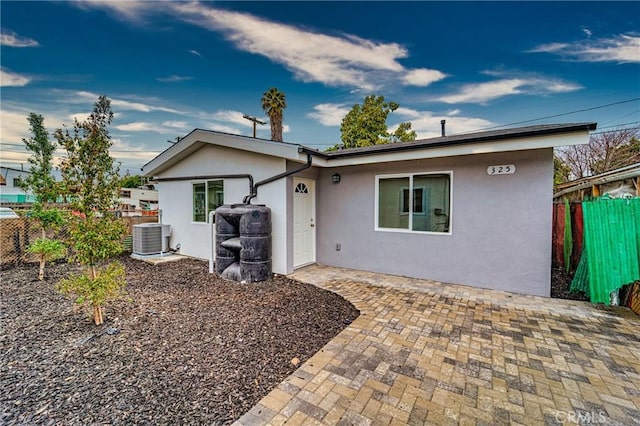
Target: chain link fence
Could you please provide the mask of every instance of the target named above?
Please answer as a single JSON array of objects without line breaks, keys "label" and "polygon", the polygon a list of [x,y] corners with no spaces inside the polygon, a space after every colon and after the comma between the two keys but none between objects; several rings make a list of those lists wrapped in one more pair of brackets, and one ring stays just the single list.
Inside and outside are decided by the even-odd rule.
[{"label": "chain link fence", "polygon": [[[38,262],[37,255],[28,252],[29,245],[38,239],[43,237],[42,230],[37,219],[26,217],[21,217],[17,218],[4,218],[0,219],[0,268],[5,269],[23,263],[31,263]],[[131,251],[132,247],[132,243],[133,225],[144,223],[154,223],[158,221],[158,217],[142,216],[122,217],[128,226],[128,233],[123,239],[123,247],[125,251]],[[63,225],[59,230],[49,230],[45,233],[47,238],[65,241],[69,238],[69,228]]]}]

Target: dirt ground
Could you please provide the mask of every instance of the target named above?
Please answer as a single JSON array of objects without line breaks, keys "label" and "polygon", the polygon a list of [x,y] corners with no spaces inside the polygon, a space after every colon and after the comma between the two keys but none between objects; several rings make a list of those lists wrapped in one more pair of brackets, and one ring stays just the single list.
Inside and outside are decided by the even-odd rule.
[{"label": "dirt ground", "polygon": [[55,283],[75,268],[64,263],[49,266],[44,283],[37,280],[37,265],[23,265],[0,272],[0,424],[228,424],[237,419],[293,371],[360,314],[354,307],[336,294],[278,276],[268,282],[247,284],[224,281],[209,273],[207,262],[189,259],[154,266],[123,256],[119,260],[126,266],[129,302],[118,302],[106,308],[104,326],[94,326],[86,312],[73,309],[72,302],[55,292]]},{"label": "dirt ground", "polygon": [[585,301],[589,301],[589,298],[583,293],[572,293],[569,291],[571,283],[573,277],[566,272],[564,268],[560,267],[553,267],[551,274],[551,297],[556,298],[576,300]]}]

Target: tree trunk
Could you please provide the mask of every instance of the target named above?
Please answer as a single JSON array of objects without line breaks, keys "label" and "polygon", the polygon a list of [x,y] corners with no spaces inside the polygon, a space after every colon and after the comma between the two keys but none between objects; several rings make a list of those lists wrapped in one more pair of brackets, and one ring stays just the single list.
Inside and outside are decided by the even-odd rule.
[{"label": "tree trunk", "polygon": [[95,325],[102,325],[103,323],[103,317],[102,308],[99,306],[94,305],[93,307],[94,313],[94,321]]},{"label": "tree trunk", "polygon": [[46,260],[45,258],[45,254],[40,254],[40,258],[39,275],[39,280],[42,281],[44,280],[44,272]]},{"label": "tree trunk", "polygon": [[[103,323],[103,313],[100,305],[93,305],[94,317],[94,321],[95,325],[102,325]],[[91,265],[89,271],[89,275],[91,280],[95,280],[95,279],[97,275],[96,271],[96,267],[95,265]]]}]

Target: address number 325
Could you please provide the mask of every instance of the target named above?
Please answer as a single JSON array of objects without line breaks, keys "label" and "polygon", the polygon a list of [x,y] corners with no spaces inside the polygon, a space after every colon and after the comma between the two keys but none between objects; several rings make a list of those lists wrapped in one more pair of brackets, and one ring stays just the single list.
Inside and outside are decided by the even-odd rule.
[{"label": "address number 325", "polygon": [[493,165],[488,167],[486,172],[490,175],[498,175],[511,174],[515,173],[516,169],[515,165],[511,164],[507,165]]}]

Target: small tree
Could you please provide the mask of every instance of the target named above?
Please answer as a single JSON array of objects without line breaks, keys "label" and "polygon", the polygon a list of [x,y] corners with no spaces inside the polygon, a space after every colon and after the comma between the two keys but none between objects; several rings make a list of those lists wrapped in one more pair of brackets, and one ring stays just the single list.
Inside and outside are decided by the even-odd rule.
[{"label": "small tree", "polygon": [[44,274],[46,262],[52,261],[64,257],[66,250],[62,241],[45,238],[39,238],[28,246],[27,251],[36,254],[39,260],[39,279],[40,281],[44,280]]},{"label": "small tree", "polygon": [[45,263],[64,257],[66,253],[66,248],[63,242],[59,240],[47,238],[46,232],[49,230],[57,230],[62,226],[65,221],[63,213],[57,209],[46,209],[37,202],[31,212],[31,217],[37,220],[40,224],[42,235],[39,239],[30,244],[27,250],[31,253],[38,255],[39,263],[39,280],[44,280]]},{"label": "small tree", "polygon": [[417,134],[414,129],[412,131],[412,126],[410,122],[404,122],[399,124],[395,131],[390,136],[390,142],[404,142],[413,141],[417,138]]},{"label": "small tree", "polygon": [[554,154],[554,185],[557,185],[569,181],[571,169],[561,158]]},{"label": "small tree", "polygon": [[60,187],[54,178],[52,172],[53,168],[52,161],[56,145],[49,140],[49,136],[44,126],[44,119],[42,115],[31,113],[27,119],[30,124],[30,131],[32,135],[29,139],[23,139],[26,149],[32,153],[27,161],[31,164],[29,176],[24,179],[22,183],[23,188],[33,193],[36,198],[36,202],[31,212],[31,217],[37,220],[41,228],[41,237],[29,246],[27,250],[32,253],[37,254],[39,259],[39,279],[43,281],[46,262],[54,260],[64,256],[65,250],[64,244],[60,241],[47,238],[47,231],[60,228],[64,220],[62,214],[59,210],[49,208],[49,202],[55,202],[59,194]]},{"label": "small tree", "polygon": [[33,192],[38,203],[45,205],[50,202],[55,202],[59,192],[57,183],[54,178],[52,173],[53,169],[53,154],[56,148],[56,144],[49,140],[49,136],[44,126],[44,117],[38,114],[30,113],[27,119],[30,125],[30,131],[32,135],[29,139],[23,139],[26,149],[32,153],[28,159],[30,166],[30,173],[22,182],[22,187],[27,190]]},{"label": "small tree", "polygon": [[137,188],[144,185],[145,180],[143,176],[137,175],[130,175],[128,174],[122,177],[119,184],[120,188]]},{"label": "small tree", "polygon": [[125,277],[122,265],[117,262],[101,265],[122,251],[121,241],[125,231],[124,222],[118,219],[109,211],[115,204],[117,198],[120,180],[117,166],[109,153],[112,143],[107,127],[111,123],[113,116],[110,105],[110,100],[105,96],[101,96],[95,104],[93,111],[85,122],[75,121],[73,132],[57,130],[55,135],[57,140],[67,150],[67,156],[61,164],[61,171],[66,188],[70,191],[71,205],[75,212],[71,221],[70,234],[70,243],[74,251],[73,259],[87,267],[87,272],[61,281],[57,287],[62,293],[77,295],[77,303],[89,303],[93,309],[93,318],[96,325],[103,324],[103,305],[109,301],[124,296]]},{"label": "small tree", "polygon": [[408,122],[400,123],[397,129],[393,134],[389,134],[386,122],[388,115],[399,108],[399,104],[391,101],[387,102],[383,96],[370,95],[365,97],[362,105],[356,103],[343,119],[341,125],[341,139],[345,148],[352,148],[363,147],[394,142],[401,142],[415,140],[416,136],[416,132],[411,129],[411,123]]}]

